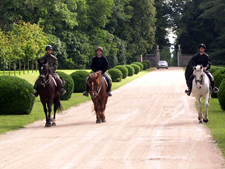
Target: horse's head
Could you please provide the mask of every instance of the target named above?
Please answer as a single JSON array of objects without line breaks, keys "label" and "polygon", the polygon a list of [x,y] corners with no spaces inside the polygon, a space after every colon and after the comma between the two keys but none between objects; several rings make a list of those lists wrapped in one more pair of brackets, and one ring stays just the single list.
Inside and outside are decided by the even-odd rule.
[{"label": "horse's head", "polygon": [[198,65],[192,68],[194,69],[193,75],[195,76],[195,80],[197,88],[200,89],[201,89],[202,84],[203,86],[204,78],[203,80],[204,75],[203,66],[202,65]]},{"label": "horse's head", "polygon": [[94,73],[90,75],[89,76],[88,84],[90,87],[90,93],[93,98],[96,98],[101,90],[102,86],[103,86],[102,77],[100,73]]},{"label": "horse's head", "polygon": [[46,59],[43,61],[38,60],[39,70],[40,76],[39,76],[41,79],[41,85],[45,86],[46,82],[47,83],[50,72],[49,64],[48,63]]}]

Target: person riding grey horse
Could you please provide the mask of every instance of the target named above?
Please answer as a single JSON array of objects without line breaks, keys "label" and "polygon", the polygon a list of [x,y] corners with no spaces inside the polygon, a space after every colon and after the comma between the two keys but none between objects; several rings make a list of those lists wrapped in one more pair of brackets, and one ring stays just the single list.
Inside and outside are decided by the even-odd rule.
[{"label": "person riding grey horse", "polygon": [[[60,95],[64,95],[66,92],[67,91],[63,88],[64,84],[63,80],[60,78],[56,71],[58,67],[58,60],[55,56],[51,54],[52,52],[52,47],[51,45],[47,45],[46,48],[46,54],[39,59],[40,62],[44,62],[42,61],[47,60],[47,62],[50,68],[51,72],[51,74],[54,78],[56,82],[58,90],[59,90],[60,94]],[[34,88],[36,91],[36,92],[32,94],[37,97],[39,95],[37,91],[37,90],[41,84],[40,81],[41,81],[40,76],[36,81],[34,87]]]},{"label": "person riding grey horse", "polygon": [[215,94],[216,93],[220,90],[216,87],[215,88],[214,79],[213,75],[210,72],[211,62],[208,54],[205,53],[206,47],[206,45],[204,44],[200,44],[199,47],[199,52],[195,55],[192,58],[189,62],[186,68],[185,73],[186,85],[187,83],[188,90],[185,90],[185,93],[189,96],[190,96],[192,89],[192,82],[194,78],[193,71],[193,67],[198,65],[202,65],[204,71],[208,77],[211,83],[212,90]]},{"label": "person riding grey horse", "polygon": [[[105,72],[108,70],[109,66],[107,58],[102,55],[103,51],[103,48],[100,46],[96,48],[96,55],[97,53],[96,57],[93,58],[91,64],[91,68],[93,72],[97,72],[101,74],[105,77],[108,83],[107,94],[108,96],[112,96],[111,91],[112,81],[111,77]],[[89,78],[88,76],[85,83],[86,85],[85,90],[83,94],[83,95],[88,97],[89,87],[89,85],[87,83]]]}]

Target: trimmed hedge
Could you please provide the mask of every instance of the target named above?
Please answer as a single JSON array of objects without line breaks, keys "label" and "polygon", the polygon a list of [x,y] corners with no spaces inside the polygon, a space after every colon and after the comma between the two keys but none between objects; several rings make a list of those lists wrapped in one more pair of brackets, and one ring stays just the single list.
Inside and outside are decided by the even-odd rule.
[{"label": "trimmed hedge", "polygon": [[[220,84],[224,78],[225,76],[225,68],[220,68],[213,73],[213,74],[215,82],[215,86],[218,87],[220,86]],[[215,93],[213,93],[211,94],[212,98],[217,98],[217,94]]]},{"label": "trimmed hedge", "polygon": [[111,77],[113,82],[120,82],[122,79],[123,74],[122,73],[119,69],[113,68],[111,69],[109,69],[108,72],[109,73]]},{"label": "trimmed hedge", "polygon": [[211,66],[210,71],[212,74],[219,69],[223,68],[221,67],[215,66]]},{"label": "trimmed hedge", "polygon": [[75,72],[74,72],[70,75],[72,78],[74,82],[74,88],[73,92],[75,93],[82,92],[85,90],[85,81],[89,74],[87,71],[77,71]]},{"label": "trimmed hedge", "polygon": [[225,78],[221,83],[220,87],[219,88],[220,91],[218,93],[218,99],[222,109],[225,110]]},{"label": "trimmed hedge", "polygon": [[147,70],[148,68],[148,64],[146,62],[142,62],[143,66],[143,70]]},{"label": "trimmed hedge", "polygon": [[146,60],[142,61],[148,64],[148,69],[151,68],[151,62],[148,60]]},{"label": "trimmed hedge", "polygon": [[30,114],[31,110],[32,110],[35,99],[35,97],[31,94],[33,91],[33,87],[30,83],[23,79],[17,78],[19,77],[4,76],[0,76],[0,115],[15,115],[26,114]]},{"label": "trimmed hedge", "polygon": [[62,96],[60,96],[60,99],[63,100],[68,100],[70,99],[72,94],[74,90],[74,82],[71,76],[63,72],[57,72],[59,76],[63,78],[64,79],[66,83],[64,87],[64,88],[66,91],[66,93]]},{"label": "trimmed hedge", "polygon": [[138,74],[139,73],[141,68],[139,68],[141,67],[136,64],[131,64],[131,65],[135,70],[135,74]]},{"label": "trimmed hedge", "polygon": [[133,76],[135,72],[135,69],[130,65],[125,65],[128,70],[128,76]]},{"label": "trimmed hedge", "polygon": [[131,64],[135,64],[139,66],[140,67],[140,71],[142,71],[144,67],[142,63],[140,62],[134,62]]},{"label": "trimmed hedge", "polygon": [[128,70],[125,65],[119,65],[115,67],[115,68],[120,70],[123,75],[122,78],[125,79],[128,75]]}]

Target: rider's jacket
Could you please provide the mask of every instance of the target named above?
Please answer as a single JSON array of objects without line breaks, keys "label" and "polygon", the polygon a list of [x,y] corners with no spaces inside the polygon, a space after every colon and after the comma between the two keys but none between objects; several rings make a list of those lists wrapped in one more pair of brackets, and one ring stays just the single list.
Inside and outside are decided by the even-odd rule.
[{"label": "rider's jacket", "polygon": [[42,63],[45,59],[46,59],[50,67],[52,73],[56,73],[56,71],[58,67],[58,60],[54,55],[50,54],[51,55],[46,54],[39,59]]},{"label": "rider's jacket", "polygon": [[109,66],[107,58],[103,56],[100,58],[96,56],[96,57],[93,58],[91,64],[91,69],[95,72],[99,71],[100,70],[102,71],[102,75],[103,74],[108,70]]},{"label": "rider's jacket", "polygon": [[203,65],[203,67],[206,67],[209,72],[211,66],[211,62],[208,54],[204,53],[203,55],[200,55],[200,53],[197,53],[197,54],[193,56],[191,60],[189,62],[186,68],[185,75],[186,80],[192,75],[193,71],[193,67],[199,65]]}]

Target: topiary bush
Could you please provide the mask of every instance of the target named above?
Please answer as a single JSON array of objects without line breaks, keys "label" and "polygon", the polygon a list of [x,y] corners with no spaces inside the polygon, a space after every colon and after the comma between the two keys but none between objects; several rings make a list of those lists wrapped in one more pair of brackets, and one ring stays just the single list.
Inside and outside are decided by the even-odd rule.
[{"label": "topiary bush", "polygon": [[[221,68],[223,67],[220,68],[213,73],[213,75],[215,82],[215,86],[218,87],[219,87],[221,82],[225,76],[225,68]],[[215,93],[213,93],[211,94],[212,98],[217,98],[217,94]]]},{"label": "topiary bush", "polygon": [[85,90],[85,81],[89,74],[87,71],[77,71],[75,72],[74,72],[70,75],[72,78],[74,82],[74,88],[73,92],[75,93],[82,92]]},{"label": "topiary bush", "polygon": [[122,78],[125,79],[128,75],[128,70],[125,65],[119,65],[115,67],[115,68],[120,70],[123,75]]},{"label": "topiary bush", "polygon": [[128,76],[133,76],[135,72],[135,69],[130,65],[125,65],[128,70]]},{"label": "topiary bush", "polygon": [[109,69],[108,72],[109,73],[111,77],[113,82],[120,82],[122,79],[123,74],[122,73],[119,69],[113,68],[111,69]]},{"label": "topiary bush", "polygon": [[147,70],[148,68],[148,64],[146,62],[142,62],[143,66],[143,70]]},{"label": "topiary bush", "polygon": [[66,83],[64,87],[64,88],[66,91],[66,93],[64,95],[60,96],[60,99],[63,100],[68,100],[70,99],[72,94],[74,90],[74,82],[71,76],[63,72],[57,72],[59,76],[63,78],[64,79]]},{"label": "topiary bush", "polygon": [[141,68],[139,68],[141,67],[136,64],[131,64],[131,65],[135,70],[135,74],[138,74],[139,73]]},{"label": "topiary bush", "polygon": [[142,61],[148,64],[148,69],[151,68],[151,62],[148,60],[146,60]]},{"label": "topiary bush", "polygon": [[218,99],[222,109],[225,110],[225,78],[221,83],[219,89],[220,91],[218,93]]},{"label": "topiary bush", "polygon": [[140,71],[142,71],[144,67],[142,63],[140,62],[134,62],[131,64],[135,64],[139,66],[140,67]]},{"label": "topiary bush", "polygon": [[4,76],[0,76],[0,115],[15,115],[26,114],[30,114],[31,111],[35,100],[35,97],[31,94],[33,91],[33,87],[30,83],[23,79],[17,78],[19,77]]},{"label": "topiary bush", "polygon": [[223,67],[215,66],[211,66],[210,71],[212,74],[219,69]]}]

